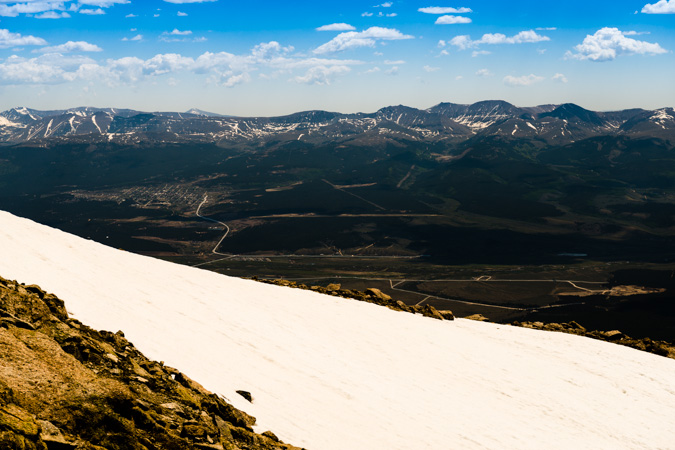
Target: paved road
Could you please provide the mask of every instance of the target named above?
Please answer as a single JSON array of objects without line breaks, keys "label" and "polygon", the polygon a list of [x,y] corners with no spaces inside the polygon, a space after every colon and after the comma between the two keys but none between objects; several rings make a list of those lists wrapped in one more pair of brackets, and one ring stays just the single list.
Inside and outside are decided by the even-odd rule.
[{"label": "paved road", "polygon": [[223,236],[215,246],[212,251],[213,254],[224,256],[232,257],[237,255],[228,254],[217,252],[218,248],[224,239],[229,235],[230,229],[228,225],[224,223],[208,217],[201,215],[200,212],[201,207],[206,203],[208,199],[208,195],[205,195],[203,200],[198,207],[196,214],[199,217],[205,220],[222,225],[226,231]]}]

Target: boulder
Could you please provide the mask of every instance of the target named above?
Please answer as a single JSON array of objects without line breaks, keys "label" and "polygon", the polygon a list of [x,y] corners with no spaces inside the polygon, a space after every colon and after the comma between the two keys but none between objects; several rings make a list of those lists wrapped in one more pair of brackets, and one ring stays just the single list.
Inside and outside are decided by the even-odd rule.
[{"label": "boulder", "polygon": [[483,322],[485,321],[489,321],[489,319],[481,314],[474,314],[469,316],[463,317],[466,319]]},{"label": "boulder", "polygon": [[365,291],[366,295],[385,301],[392,300],[392,298],[388,295],[384,293],[380,290],[376,288],[367,288]]}]

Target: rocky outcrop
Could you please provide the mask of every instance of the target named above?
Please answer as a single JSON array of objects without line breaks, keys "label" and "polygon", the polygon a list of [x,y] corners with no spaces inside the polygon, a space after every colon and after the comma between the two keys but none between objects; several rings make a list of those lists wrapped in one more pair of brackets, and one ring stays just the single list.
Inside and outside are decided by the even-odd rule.
[{"label": "rocky outcrop", "polygon": [[589,331],[575,321],[564,323],[522,322],[516,321],[511,325],[541,330],[562,332],[579,335],[627,346],[663,356],[675,359],[675,345],[664,341],[658,341],[648,338],[638,339],[632,338],[624,334],[618,330],[602,331]]},{"label": "rocky outcrop", "polygon": [[363,301],[387,307],[394,310],[407,312],[433,318],[440,320],[455,320],[452,311],[446,310],[439,311],[431,305],[409,305],[399,300],[395,300],[387,294],[376,288],[368,288],[364,291],[353,290],[349,289],[342,289],[341,285],[336,283],[326,285],[326,287],[314,285],[310,286],[290,280],[282,279],[260,279],[253,277],[252,279],[260,282],[318,292],[324,294]]},{"label": "rocky outcrop", "polygon": [[92,449],[128,450],[176,449],[269,450],[297,448],[281,442],[272,432],[257,434],[253,432],[254,418],[228,404],[224,399],[210,392],[177,370],[146,358],[120,332],[96,331],[69,317],[61,300],[36,286],[27,286],[0,278],[0,448],[23,450]]}]

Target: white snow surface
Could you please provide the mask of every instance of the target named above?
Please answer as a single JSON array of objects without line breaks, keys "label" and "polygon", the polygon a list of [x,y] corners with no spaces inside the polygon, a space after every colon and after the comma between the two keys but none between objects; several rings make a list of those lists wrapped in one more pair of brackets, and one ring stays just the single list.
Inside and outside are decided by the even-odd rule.
[{"label": "white snow surface", "polygon": [[[177,368],[258,419],[258,431],[271,430],[283,440],[312,450],[333,449],[634,449],[675,448],[675,360],[600,341],[564,334],[466,320],[440,321],[369,304],[235,278],[120,251],[0,211],[0,276],[38,285],[62,298],[72,316],[97,329],[120,330],[147,356]],[[252,392],[252,405],[235,393],[238,388]]]}]

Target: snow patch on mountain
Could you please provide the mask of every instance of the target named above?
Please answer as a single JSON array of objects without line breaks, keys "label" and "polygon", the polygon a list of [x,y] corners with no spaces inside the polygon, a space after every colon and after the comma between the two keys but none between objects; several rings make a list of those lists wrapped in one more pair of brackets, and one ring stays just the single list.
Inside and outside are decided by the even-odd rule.
[{"label": "snow patch on mountain", "polygon": [[[259,430],[272,429],[282,440],[316,450],[372,449],[523,448],[669,448],[672,444],[675,409],[675,360],[577,336],[464,320],[440,321],[364,303],[239,279],[116,250],[0,211],[0,275],[37,284],[61,297],[72,316],[95,328],[124,332],[150,358],[165,361],[258,418]],[[235,393],[238,388],[253,393],[253,404]]]}]

